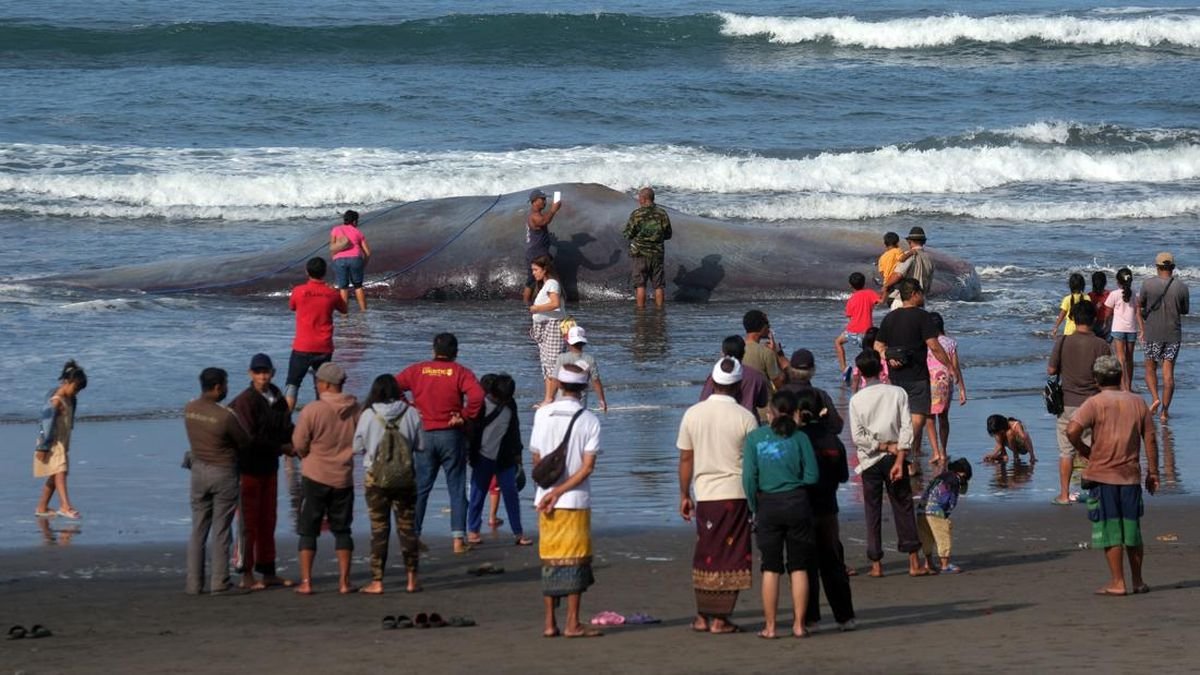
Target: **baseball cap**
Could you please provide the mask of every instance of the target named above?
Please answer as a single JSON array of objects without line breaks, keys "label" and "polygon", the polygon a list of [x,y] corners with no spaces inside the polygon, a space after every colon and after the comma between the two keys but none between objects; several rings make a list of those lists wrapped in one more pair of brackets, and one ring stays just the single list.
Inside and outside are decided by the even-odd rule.
[{"label": "baseball cap", "polygon": [[340,385],[344,383],[347,377],[343,368],[339,365],[333,362],[326,362],[319,367],[316,374],[318,380],[333,384]]},{"label": "baseball cap", "polygon": [[790,361],[790,367],[797,369],[811,369],[815,367],[815,361],[814,356],[810,350],[804,349],[798,349],[793,352]]},{"label": "baseball cap", "polygon": [[972,468],[969,461],[965,458],[960,458],[949,463],[947,470],[961,474],[960,479],[960,494],[967,494],[968,483],[972,475]]},{"label": "baseball cap", "polygon": [[[743,369],[741,363],[737,360],[731,357],[724,357],[715,364],[712,371],[712,376],[714,383],[722,385],[731,385],[740,382],[743,378]],[[721,366],[726,362],[732,363],[732,367],[727,373]]]},{"label": "baseball cap", "polygon": [[582,327],[577,325],[570,328],[567,335],[567,343],[572,345],[579,344],[584,344],[588,343],[586,335],[586,330]]},{"label": "baseball cap", "polygon": [[921,242],[926,242],[926,234],[922,227],[918,226],[914,226],[910,230],[905,240]]},{"label": "baseball cap", "polygon": [[547,197],[546,193],[539,189],[535,189],[529,193],[528,199],[530,203],[538,199],[546,199]]},{"label": "baseball cap", "polygon": [[254,371],[260,371],[264,370],[273,371],[274,369],[272,361],[268,355],[263,353],[257,353],[252,358],[249,366],[249,370]]},{"label": "baseball cap", "polygon": [[589,373],[587,369],[575,364],[581,372],[576,372],[561,366],[556,374],[556,378],[559,382],[569,384],[587,384],[589,380]]},{"label": "baseball cap", "polygon": [[1160,267],[1173,266],[1175,265],[1174,257],[1172,253],[1167,251],[1164,251],[1157,254],[1155,261],[1156,266]]}]

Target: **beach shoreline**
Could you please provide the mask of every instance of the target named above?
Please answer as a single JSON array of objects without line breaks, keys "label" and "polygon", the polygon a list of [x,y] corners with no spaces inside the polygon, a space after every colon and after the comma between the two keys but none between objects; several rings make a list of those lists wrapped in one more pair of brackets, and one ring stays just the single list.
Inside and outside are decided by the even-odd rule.
[{"label": "beach shoreline", "polygon": [[[319,539],[314,596],[305,599],[285,590],[194,597],[183,594],[184,542],[107,546],[49,546],[0,552],[0,620],[19,625],[43,624],[56,633],[49,639],[0,642],[0,662],[15,672],[227,672],[234,669],[281,671],[298,667],[333,672],[374,672],[382,662],[400,664],[426,672],[526,672],[552,669],[553,662],[592,672],[773,672],[800,664],[830,672],[919,671],[950,667],[986,672],[1136,668],[1178,673],[1200,655],[1200,647],[1187,640],[1200,623],[1194,609],[1200,590],[1196,569],[1200,538],[1190,498],[1147,496],[1145,576],[1152,593],[1115,599],[1091,594],[1107,579],[1101,552],[1083,548],[1091,534],[1083,507],[972,504],[966,497],[955,514],[955,561],[966,573],[932,578],[907,578],[905,559],[891,549],[885,556],[886,579],[868,579],[861,516],[842,520],[848,562],[863,572],[852,580],[859,632],[838,633],[827,610],[821,631],[811,640],[758,641],[752,633],[761,624],[760,575],[755,572],[755,588],[740,598],[735,620],[750,632],[733,636],[696,635],[687,630],[693,610],[689,571],[693,532],[688,525],[637,530],[605,528],[595,534],[597,584],[582,598],[586,618],[604,610],[650,613],[662,624],[611,628],[602,640],[541,639],[540,567],[535,548],[514,547],[505,527],[465,557],[451,554],[448,537],[429,537],[430,551],[422,560],[423,593],[405,594],[395,542],[384,596],[338,596],[331,538]],[[382,616],[421,612],[471,616],[480,624],[472,629],[381,630]],[[295,577],[294,537],[279,537],[281,574]],[[368,576],[366,538],[357,536],[353,580],[363,584]],[[504,574],[473,576],[467,570],[487,563],[506,569]],[[885,546],[895,540],[889,517],[884,519]],[[790,619],[789,603],[784,600],[781,619]]]}]

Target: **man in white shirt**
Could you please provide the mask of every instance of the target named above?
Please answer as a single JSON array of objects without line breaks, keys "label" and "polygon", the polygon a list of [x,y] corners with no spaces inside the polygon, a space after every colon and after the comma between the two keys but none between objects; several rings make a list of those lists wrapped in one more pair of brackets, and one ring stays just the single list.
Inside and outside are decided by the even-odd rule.
[{"label": "man in white shirt", "polygon": [[594,583],[590,529],[590,477],[600,450],[600,422],[596,415],[582,407],[579,398],[588,385],[588,374],[578,366],[571,364],[561,367],[556,375],[563,397],[539,408],[535,416],[529,445],[535,469],[534,478],[538,480],[536,465],[556,451],[566,438],[565,465],[560,475],[547,487],[539,484],[535,494],[535,502],[539,517],[539,555],[542,561],[542,578],[545,614],[544,637],[553,637],[560,634],[555,617],[555,608],[562,597],[567,597],[567,622],[561,634],[571,637],[591,637],[601,634],[580,621],[581,594]]},{"label": "man in white shirt", "polygon": [[739,628],[729,621],[740,591],[750,589],[752,576],[751,517],[742,482],[742,454],[746,436],[757,427],[756,417],[734,398],[743,374],[743,367],[737,359],[724,356],[712,369],[713,395],[686,410],[681,422],[677,442],[679,453],[680,514],[686,522],[695,519],[698,534],[693,559],[693,584],[697,605],[697,615],[692,624],[693,631],[720,634],[738,632]]},{"label": "man in white shirt", "polygon": [[877,353],[868,350],[858,356],[855,364],[868,384],[852,397],[849,404],[850,425],[858,457],[856,472],[861,475],[868,546],[867,552],[871,565],[870,577],[883,577],[882,563],[881,521],[882,493],[886,488],[897,533],[897,549],[909,555],[909,576],[921,576],[927,573],[919,564],[920,544],[916,528],[911,485],[905,457],[913,442],[913,431],[907,393],[900,387],[881,383],[878,378],[883,366]]}]

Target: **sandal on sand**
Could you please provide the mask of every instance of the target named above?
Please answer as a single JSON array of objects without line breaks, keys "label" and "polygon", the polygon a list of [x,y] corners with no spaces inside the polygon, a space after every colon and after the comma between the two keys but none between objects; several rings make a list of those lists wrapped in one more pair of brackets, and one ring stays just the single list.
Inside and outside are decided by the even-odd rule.
[{"label": "sandal on sand", "polygon": [[615,612],[609,611],[603,611],[593,616],[589,623],[592,625],[613,626],[623,625],[626,621],[625,617]]},{"label": "sandal on sand", "polygon": [[430,613],[428,620],[429,627],[436,628],[445,627],[449,625],[438,613]]},{"label": "sandal on sand", "polygon": [[9,630],[7,636],[7,640],[14,640],[26,638],[27,633],[26,629],[19,625],[14,625]]},{"label": "sandal on sand", "polygon": [[39,624],[35,624],[29,631],[29,637],[36,639],[39,638],[43,638],[52,636],[52,632],[47,628]]},{"label": "sandal on sand", "polygon": [[626,618],[625,623],[629,625],[644,625],[661,623],[661,620],[645,613],[637,612]]},{"label": "sandal on sand", "polygon": [[1144,584],[1134,588],[1132,592],[1134,594],[1145,594],[1150,592],[1152,590],[1148,585]]},{"label": "sandal on sand", "polygon": [[414,622],[415,627],[419,629],[425,629],[430,627],[429,615],[423,612],[416,615]]},{"label": "sandal on sand", "polygon": [[469,617],[464,617],[456,616],[449,619],[448,626],[453,627],[460,628],[473,627],[477,625],[475,621]]},{"label": "sandal on sand", "polygon": [[58,514],[54,511],[35,511],[34,513],[35,517],[40,518],[48,518],[56,516]]},{"label": "sandal on sand", "polygon": [[384,617],[383,617],[381,625],[383,630],[392,630],[397,628],[396,617],[389,615]]},{"label": "sandal on sand", "polygon": [[1050,502],[1054,505],[1063,506],[1071,506],[1074,502],[1068,498],[1067,500],[1063,500],[1057,497]]},{"label": "sandal on sand", "polygon": [[516,538],[515,543],[516,546],[530,546],[534,544],[534,540],[531,538],[522,535]]},{"label": "sandal on sand", "polygon": [[396,629],[410,629],[414,627],[414,624],[412,619],[406,615],[400,614],[395,619]]},{"label": "sandal on sand", "polygon": [[727,622],[726,621],[721,629],[714,630],[711,625],[708,632],[714,634],[733,634],[742,632],[740,626]]},{"label": "sandal on sand", "polygon": [[768,633],[766,629],[762,629],[756,634],[759,638],[772,640],[777,638],[778,636],[772,633]]},{"label": "sandal on sand", "polygon": [[946,574],[958,574],[962,572],[962,569],[958,566],[954,564],[949,564],[942,567],[939,573]]},{"label": "sandal on sand", "polygon": [[564,632],[563,635],[568,638],[583,638],[600,637],[604,636],[604,633],[596,629],[585,626],[580,632],[574,633]]},{"label": "sandal on sand", "polygon": [[81,516],[80,512],[74,509],[67,510],[59,509],[56,513],[56,515],[72,520],[79,520]]},{"label": "sandal on sand", "polygon": [[481,536],[476,535],[474,536],[470,536],[465,540],[467,545],[472,546],[479,545],[483,544],[483,540]]},{"label": "sandal on sand", "polygon": [[503,567],[496,566],[491,563],[484,563],[476,567],[468,569],[467,573],[476,576],[492,575],[503,574],[505,571]]},{"label": "sandal on sand", "polygon": [[1126,593],[1122,591],[1116,591],[1106,588],[1102,588],[1095,591],[1094,592],[1095,595],[1104,596],[1121,597],[1125,597]]}]

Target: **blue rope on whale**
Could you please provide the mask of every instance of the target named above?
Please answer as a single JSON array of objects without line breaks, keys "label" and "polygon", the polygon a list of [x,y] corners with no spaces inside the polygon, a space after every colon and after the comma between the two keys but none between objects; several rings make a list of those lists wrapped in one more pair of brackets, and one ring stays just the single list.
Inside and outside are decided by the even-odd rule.
[{"label": "blue rope on whale", "polygon": [[[185,288],[152,290],[145,292],[150,295],[160,295],[179,294],[230,288],[242,286],[280,274],[305,262],[325,249],[328,244],[322,244],[306,254],[276,269],[265,272],[256,276],[235,281],[210,284]],[[447,247],[463,235],[472,226],[495,207],[503,195],[498,195],[492,203],[458,232],[446,241],[406,267],[400,270],[375,281],[377,283],[389,280],[410,271]],[[424,200],[417,200],[394,205],[366,219],[362,224],[368,224],[373,220],[400,208]]]}]

